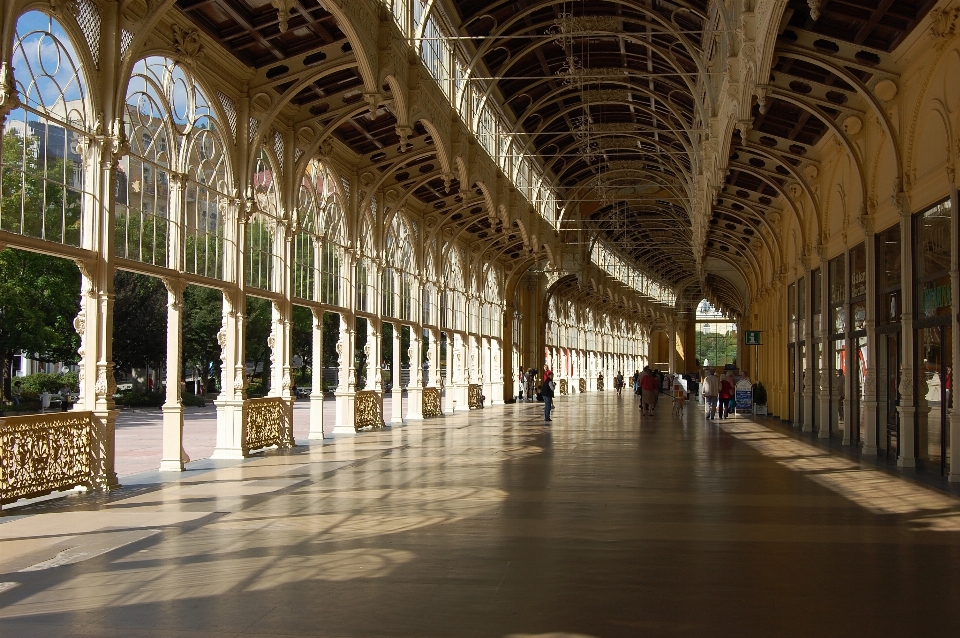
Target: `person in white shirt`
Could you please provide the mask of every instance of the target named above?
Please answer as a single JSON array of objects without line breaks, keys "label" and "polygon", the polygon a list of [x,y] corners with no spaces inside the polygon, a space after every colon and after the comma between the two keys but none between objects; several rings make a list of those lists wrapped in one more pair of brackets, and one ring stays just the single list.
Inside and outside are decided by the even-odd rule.
[{"label": "person in white shirt", "polygon": [[712,369],[709,369],[703,381],[702,388],[702,394],[706,401],[709,407],[707,418],[711,420],[715,418],[720,386],[720,380],[714,373]]}]

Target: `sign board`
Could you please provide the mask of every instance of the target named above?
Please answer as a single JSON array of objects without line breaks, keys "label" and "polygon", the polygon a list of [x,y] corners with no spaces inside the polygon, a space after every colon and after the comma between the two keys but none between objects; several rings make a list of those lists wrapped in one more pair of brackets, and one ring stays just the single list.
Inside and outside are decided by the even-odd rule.
[{"label": "sign board", "polygon": [[761,331],[744,331],[744,341],[745,345],[752,346],[757,346],[761,345]]},{"label": "sign board", "polygon": [[735,391],[736,407],[737,411],[752,411],[753,406],[752,385],[749,380],[741,380],[736,385]]}]

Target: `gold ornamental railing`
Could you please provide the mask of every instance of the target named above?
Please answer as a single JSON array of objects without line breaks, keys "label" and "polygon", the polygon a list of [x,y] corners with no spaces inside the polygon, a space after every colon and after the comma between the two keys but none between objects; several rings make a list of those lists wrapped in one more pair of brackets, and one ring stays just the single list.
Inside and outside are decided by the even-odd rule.
[{"label": "gold ornamental railing", "polygon": [[579,379],[578,388],[580,393],[585,393],[587,390],[587,386],[586,381],[583,377]]},{"label": "gold ornamental railing", "polygon": [[469,384],[468,389],[468,409],[478,409],[483,408],[482,393],[482,386],[479,384]]},{"label": "gold ornamental railing", "polygon": [[356,393],[355,398],[355,430],[358,431],[364,427],[369,427],[380,428],[384,427],[383,412],[383,399],[381,394],[375,391],[361,391]]},{"label": "gold ornamental railing", "polygon": [[560,395],[568,395],[568,379],[561,379],[559,383],[559,387]]},{"label": "gold ornamental railing", "polygon": [[92,413],[79,411],[0,418],[0,505],[24,498],[30,498],[80,486],[99,488],[105,483],[99,458],[95,424]]},{"label": "gold ornamental railing", "polygon": [[442,416],[441,399],[441,389],[434,387],[425,387],[422,392],[422,413],[424,418],[433,417],[438,417]]},{"label": "gold ornamental railing", "polygon": [[247,412],[247,420],[243,445],[245,453],[251,451],[273,446],[281,448],[294,446],[292,427],[286,402],[282,398],[274,397],[249,399],[246,406]]}]

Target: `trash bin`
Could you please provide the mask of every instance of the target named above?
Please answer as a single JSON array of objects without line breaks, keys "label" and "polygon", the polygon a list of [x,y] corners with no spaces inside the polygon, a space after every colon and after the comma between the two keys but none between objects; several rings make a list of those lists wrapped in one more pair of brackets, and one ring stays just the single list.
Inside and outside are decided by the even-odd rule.
[{"label": "trash bin", "polygon": [[41,406],[41,410],[44,411],[50,407],[51,401],[51,394],[48,392],[42,392],[40,395]]}]

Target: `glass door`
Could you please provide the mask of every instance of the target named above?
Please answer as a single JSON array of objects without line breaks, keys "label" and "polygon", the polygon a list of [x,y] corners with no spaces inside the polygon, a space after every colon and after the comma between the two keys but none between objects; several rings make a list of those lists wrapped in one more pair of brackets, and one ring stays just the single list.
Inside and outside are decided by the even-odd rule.
[{"label": "glass door", "polygon": [[830,397],[831,413],[829,428],[831,433],[842,435],[844,426],[844,409],[846,362],[846,352],[845,339],[834,339],[832,343],[831,370],[831,393]]},{"label": "glass door", "polygon": [[818,340],[814,342],[812,378],[814,393],[811,419],[814,431],[818,430],[820,426],[820,407],[821,401],[820,378],[823,372],[820,368],[820,364],[822,352],[822,343]]},{"label": "glass door", "polygon": [[791,343],[788,347],[788,404],[787,411],[788,421],[792,424],[794,421],[794,404],[796,388],[796,368],[795,347]]},{"label": "glass door", "polygon": [[806,355],[806,347],[804,341],[798,344],[800,372],[800,384],[797,389],[800,393],[800,400],[798,403],[798,413],[796,421],[797,423],[804,424],[805,410],[803,394],[805,393],[805,388],[803,388],[803,382],[805,378],[807,366]]},{"label": "glass door", "polygon": [[852,433],[853,445],[860,445],[865,438],[865,428],[869,425],[865,421],[863,412],[865,403],[863,395],[867,370],[866,364],[868,355],[867,348],[867,337],[863,335],[857,337],[853,340],[855,361],[855,375],[852,379],[852,400],[850,408],[852,417],[856,420]]},{"label": "glass door", "polygon": [[900,332],[891,332],[878,334],[878,403],[880,413],[880,419],[878,445],[888,458],[896,458],[898,453],[899,429],[899,413],[897,409],[899,405]]},{"label": "glass door", "polygon": [[[949,430],[947,417],[949,398],[947,385],[952,386],[951,353],[951,327],[946,325],[918,329],[917,334],[918,357],[917,374],[917,458],[925,463],[932,471],[935,467],[942,475],[948,470]],[[948,370],[951,377],[948,383]]]}]

